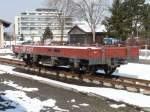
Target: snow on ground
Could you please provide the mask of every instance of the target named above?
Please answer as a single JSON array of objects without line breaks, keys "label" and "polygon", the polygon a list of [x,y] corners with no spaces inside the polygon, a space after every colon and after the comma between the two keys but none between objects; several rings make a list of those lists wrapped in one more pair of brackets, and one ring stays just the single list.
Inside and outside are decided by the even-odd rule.
[{"label": "snow on ground", "polygon": [[128,77],[132,77],[141,79],[150,80],[150,65],[144,64],[131,63],[127,63],[129,64],[123,65],[118,68],[117,69],[115,73],[112,74],[115,75],[116,75]]},{"label": "snow on ground", "polygon": [[[4,56],[0,56],[2,58],[10,59],[14,59],[14,56],[12,55],[6,55]],[[18,59],[17,58],[17,60],[18,60]]]},{"label": "snow on ground", "polygon": [[[40,82],[48,84],[53,86],[58,87],[64,88],[68,90],[74,90],[72,91],[87,93],[89,95],[103,96],[110,99],[120,102],[124,102],[129,104],[141,107],[149,107],[150,109],[150,96],[145,95],[138,93],[134,93],[123,90],[112,89],[110,88],[94,87],[88,87],[80,86],[69,84],[64,83],[57,81],[52,80],[45,78],[40,77],[38,76],[34,76],[23,73],[21,73],[13,71],[13,69],[14,67],[7,66],[3,65],[0,65],[0,70],[3,71],[10,73],[17,76],[25,77],[31,79],[36,80]],[[132,66],[133,69],[135,66],[137,64],[134,64],[134,66]],[[148,71],[144,70],[142,71],[146,71],[146,72]],[[134,71],[134,73],[136,72],[138,71]],[[129,69],[131,67],[131,66],[130,65]],[[141,67],[143,66],[142,64]],[[15,100],[14,98],[13,100]]]},{"label": "snow on ground", "polygon": [[12,81],[3,81],[5,82],[1,82],[1,83],[9,86],[17,89],[20,90],[28,92],[34,91],[38,91],[38,88],[29,88],[20,86],[16,84]]},{"label": "snow on ground", "polygon": [[[68,110],[62,109],[57,106],[56,105],[56,101],[54,99],[50,99],[43,101],[38,100],[40,99],[35,98],[31,98],[27,96],[25,92],[21,91],[14,91],[8,90],[3,92],[3,95],[1,95],[1,99],[3,99],[3,102],[1,102],[1,106],[4,105],[6,106],[4,107],[10,107],[10,108],[5,110],[5,109],[2,111],[1,109],[1,112],[31,112],[35,112],[44,111],[44,109],[49,108],[51,108],[56,111],[63,112],[68,112]],[[5,101],[9,101],[9,103],[7,102]]]},{"label": "snow on ground", "polygon": [[150,50],[146,49],[141,50],[139,52],[140,54],[139,59],[144,60],[150,60]]},{"label": "snow on ground", "polygon": [[9,48],[3,48],[5,49],[0,49],[0,53],[13,53],[11,49]]},{"label": "snow on ground", "polygon": [[57,101],[53,99],[48,99],[44,101],[42,101],[37,98],[32,98],[28,97],[26,93],[24,92],[34,92],[38,90],[38,88],[29,88],[20,86],[16,84],[12,81],[5,81],[0,83],[5,84],[12,87],[16,88],[18,90],[12,90],[0,91],[0,112],[38,112],[46,110],[48,108],[50,108],[56,112],[69,112],[69,110],[62,109],[57,106],[56,103]]}]

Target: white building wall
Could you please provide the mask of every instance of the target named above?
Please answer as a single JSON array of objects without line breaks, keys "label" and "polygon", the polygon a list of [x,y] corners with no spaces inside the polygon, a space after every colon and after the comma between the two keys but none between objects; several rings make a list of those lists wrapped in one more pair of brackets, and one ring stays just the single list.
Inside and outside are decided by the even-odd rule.
[{"label": "white building wall", "polygon": [[[20,37],[22,33],[25,38],[30,36],[32,38],[37,38],[34,40],[39,40],[41,39],[46,27],[48,26],[51,30],[53,33],[54,38],[53,41],[60,41],[61,35],[61,26],[59,24],[59,20],[57,18],[58,12],[54,11],[50,11],[40,10],[42,11],[37,10],[35,11],[27,11],[15,17],[15,33],[17,37]],[[67,17],[65,22],[70,24],[66,26],[68,27],[65,27],[64,33],[64,37],[65,35],[64,41],[68,41],[67,40],[68,31],[72,28],[73,24],[72,18]],[[40,39],[37,39],[38,38]]]}]

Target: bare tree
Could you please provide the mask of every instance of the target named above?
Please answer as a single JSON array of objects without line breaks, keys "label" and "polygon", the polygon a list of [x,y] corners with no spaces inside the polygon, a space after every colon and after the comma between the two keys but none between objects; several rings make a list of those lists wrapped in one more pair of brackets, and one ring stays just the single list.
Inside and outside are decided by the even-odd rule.
[{"label": "bare tree", "polygon": [[78,0],[78,2],[76,2],[77,7],[78,5],[78,10],[80,14],[81,17],[80,18],[87,22],[91,30],[93,37],[93,43],[95,43],[95,35],[96,37],[95,32],[97,31],[95,31],[97,27],[101,22],[104,17],[104,14],[106,10],[106,3],[105,5],[106,0]]},{"label": "bare tree", "polygon": [[49,7],[55,9],[56,9],[57,13],[58,18],[57,16],[57,18],[59,21],[61,29],[61,43],[63,41],[64,35],[64,30],[66,22],[66,18],[68,17],[72,17],[73,13],[75,9],[74,4],[76,4],[72,1],[74,0],[47,0],[48,6]]}]

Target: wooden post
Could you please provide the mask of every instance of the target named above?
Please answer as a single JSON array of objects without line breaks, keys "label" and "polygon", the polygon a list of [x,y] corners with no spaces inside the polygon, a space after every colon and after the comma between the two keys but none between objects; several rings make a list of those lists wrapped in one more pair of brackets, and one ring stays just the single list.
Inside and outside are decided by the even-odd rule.
[{"label": "wooden post", "polygon": [[4,27],[2,22],[0,22],[0,48],[4,48]]}]

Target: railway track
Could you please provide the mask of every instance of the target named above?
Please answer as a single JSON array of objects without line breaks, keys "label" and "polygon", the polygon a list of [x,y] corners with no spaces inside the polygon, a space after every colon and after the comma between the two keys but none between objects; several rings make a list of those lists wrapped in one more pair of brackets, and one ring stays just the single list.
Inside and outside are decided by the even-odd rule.
[{"label": "railway track", "polygon": [[90,83],[95,84],[102,87],[117,88],[115,89],[126,90],[132,92],[142,93],[143,94],[150,95],[150,82],[149,80],[145,80],[133,78],[131,78],[119,76],[116,77],[116,76],[109,78],[108,78],[101,76],[97,77],[99,76],[88,75],[90,74],[81,75],[74,73],[70,71],[61,70],[49,68],[49,69],[44,68],[46,67],[40,67],[28,66],[27,67],[25,63],[19,60],[9,59],[4,58],[0,58],[0,63],[2,64],[6,64],[14,66],[18,68],[19,68],[30,71],[37,73],[43,74],[46,75],[51,75],[63,78],[71,79],[75,80],[79,80],[83,81],[87,83]]}]

